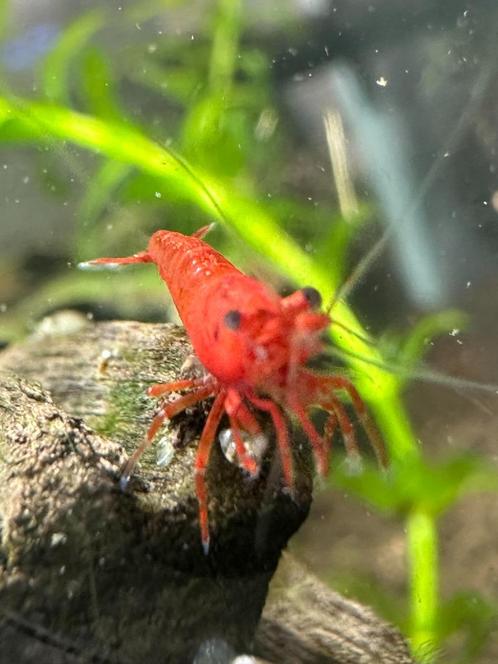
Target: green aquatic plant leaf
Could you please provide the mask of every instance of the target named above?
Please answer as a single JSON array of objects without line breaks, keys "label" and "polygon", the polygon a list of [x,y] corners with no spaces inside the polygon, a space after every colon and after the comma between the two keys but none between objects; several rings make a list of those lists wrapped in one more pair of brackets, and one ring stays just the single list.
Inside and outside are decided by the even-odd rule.
[{"label": "green aquatic plant leaf", "polygon": [[116,84],[109,62],[104,53],[99,48],[87,48],[82,59],[81,68],[81,75],[82,81],[80,87],[81,93],[86,110],[95,115],[117,123],[127,121],[124,107],[120,104],[115,92]]},{"label": "green aquatic plant leaf", "polygon": [[61,33],[61,36],[53,48],[44,59],[42,73],[42,89],[45,95],[50,101],[63,104],[70,104],[72,69],[75,59],[79,57],[84,47],[104,24],[105,14],[100,10],[93,10],[79,17]]},{"label": "green aquatic plant leaf", "polygon": [[467,455],[457,457],[434,465],[419,458],[404,462],[395,463],[383,474],[368,465],[360,474],[350,474],[347,465],[335,464],[331,477],[333,484],[342,488],[382,511],[391,514],[405,515],[415,509],[437,517],[450,507],[461,497],[467,493],[493,490],[498,492],[498,472],[488,466],[478,457]]}]

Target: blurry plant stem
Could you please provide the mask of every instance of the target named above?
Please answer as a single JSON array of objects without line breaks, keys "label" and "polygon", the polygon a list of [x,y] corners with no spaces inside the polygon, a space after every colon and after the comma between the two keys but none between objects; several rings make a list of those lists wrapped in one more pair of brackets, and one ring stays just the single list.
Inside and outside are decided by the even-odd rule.
[{"label": "blurry plant stem", "polygon": [[[321,293],[325,302],[329,301],[339,286],[330,270],[301,248],[257,202],[234,191],[223,181],[193,167],[175,152],[152,141],[135,128],[75,112],[59,106],[0,97],[0,136],[4,141],[31,142],[58,147],[57,141],[69,141],[121,163],[127,164],[155,177],[161,178],[189,201],[236,232],[245,244],[261,255],[280,272],[296,284],[313,286]],[[364,339],[346,333],[339,327],[332,324],[330,332],[335,344],[347,353],[349,365],[357,372],[355,383],[361,395],[369,404],[382,433],[394,464],[410,464],[419,454],[418,446],[401,399],[401,380],[383,367],[383,358],[377,347],[364,341],[368,335],[345,300],[337,300],[334,306],[333,318],[360,334]],[[424,618],[426,632],[431,632],[436,609],[436,588],[432,593],[412,594],[418,600],[413,610],[416,625]],[[422,552],[427,543],[435,550],[436,535],[433,523],[431,529],[414,528],[409,524],[410,551]],[[421,554],[411,557],[411,576],[414,581],[427,577],[429,565],[435,563],[435,557]]]},{"label": "blurry plant stem", "polygon": [[351,221],[354,216],[358,214],[359,210],[359,206],[350,172],[347,154],[347,147],[343,123],[340,113],[334,110],[328,110],[325,114],[323,118],[335,186],[337,194],[340,212],[346,221]]},{"label": "blurry plant stem", "polygon": [[438,538],[435,517],[419,507],[414,506],[408,516],[407,523],[408,552],[410,565],[411,605],[411,617],[410,632],[412,651],[417,658],[425,664],[435,661],[438,644],[436,640],[435,626],[437,617],[438,601]]},{"label": "blurry plant stem", "polygon": [[209,86],[211,94],[218,96],[224,101],[229,97],[235,66],[239,37],[241,14],[241,0],[218,0],[214,28],[209,71]]}]

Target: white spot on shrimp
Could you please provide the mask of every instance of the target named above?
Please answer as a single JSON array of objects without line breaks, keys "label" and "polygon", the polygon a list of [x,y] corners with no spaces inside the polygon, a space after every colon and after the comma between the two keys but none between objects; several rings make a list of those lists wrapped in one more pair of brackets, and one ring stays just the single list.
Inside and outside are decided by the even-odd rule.
[{"label": "white spot on shrimp", "polygon": [[257,359],[259,360],[266,361],[268,358],[268,353],[267,349],[263,346],[259,345],[255,347],[255,354]]}]

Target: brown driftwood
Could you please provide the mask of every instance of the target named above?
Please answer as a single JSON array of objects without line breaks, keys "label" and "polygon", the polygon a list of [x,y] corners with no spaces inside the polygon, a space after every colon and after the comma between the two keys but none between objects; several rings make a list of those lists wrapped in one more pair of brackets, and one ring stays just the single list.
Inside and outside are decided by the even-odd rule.
[{"label": "brown driftwood", "polygon": [[256,636],[256,652],[272,661],[296,664],[409,664],[413,661],[399,632],[378,618],[372,610],[333,591],[311,574],[299,563],[286,553],[282,558],[272,584],[270,592]]},{"label": "brown driftwood", "polygon": [[267,455],[260,478],[251,482],[214,447],[208,475],[212,545],[209,556],[205,556],[200,545],[192,468],[195,454],[195,437],[203,420],[202,408],[178,417],[162,434],[178,449],[168,467],[157,467],[155,448],[147,452],[127,492],[118,490],[119,470],[126,456],[141,438],[153,412],[154,402],[145,396],[146,385],[176,378],[191,350],[181,330],[175,326],[131,323],[91,323],[72,314],[57,314],[29,340],[0,353],[0,402],[0,515],[3,539],[0,549],[0,662],[189,662],[228,662],[235,653],[252,651],[273,662],[410,662],[402,637],[367,610],[329,591],[295,564],[287,562],[256,631],[270,581],[283,547],[307,514],[311,497],[311,475],[308,460],[302,452],[296,459],[298,481],[293,499],[280,483],[278,466]]}]

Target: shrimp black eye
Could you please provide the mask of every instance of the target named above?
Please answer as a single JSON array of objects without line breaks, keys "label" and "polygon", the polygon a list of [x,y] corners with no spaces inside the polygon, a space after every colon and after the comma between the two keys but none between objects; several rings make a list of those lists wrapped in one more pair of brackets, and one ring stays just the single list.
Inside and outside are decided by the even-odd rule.
[{"label": "shrimp black eye", "polygon": [[231,310],[225,314],[224,318],[224,322],[227,327],[232,330],[236,330],[240,327],[241,319],[241,313],[237,310]]},{"label": "shrimp black eye", "polygon": [[315,288],[311,287],[304,287],[301,291],[308,303],[312,309],[319,309],[322,303],[322,299],[320,294]]}]

